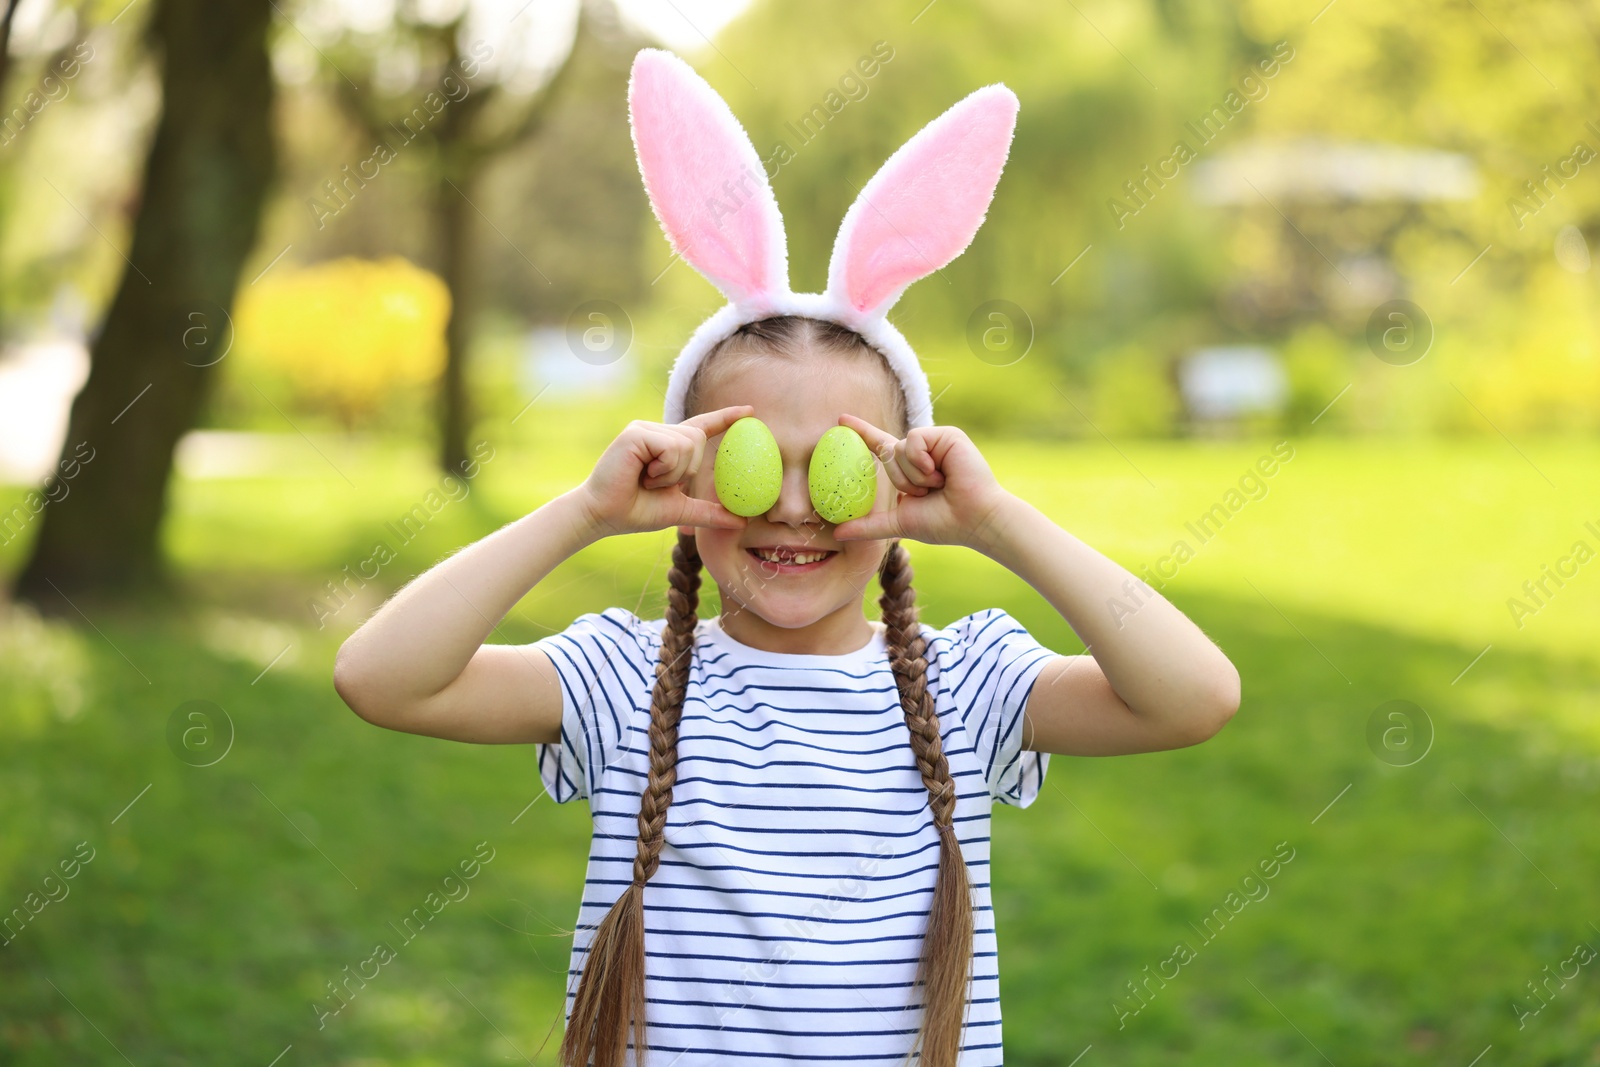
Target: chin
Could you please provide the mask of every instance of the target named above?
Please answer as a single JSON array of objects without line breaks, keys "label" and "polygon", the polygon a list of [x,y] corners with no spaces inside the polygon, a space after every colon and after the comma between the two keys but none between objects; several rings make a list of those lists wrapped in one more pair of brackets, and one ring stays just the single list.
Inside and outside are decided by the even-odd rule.
[{"label": "chin", "polygon": [[837,596],[832,582],[810,581],[803,577],[768,578],[757,567],[745,566],[736,561],[732,569],[732,582],[720,583],[725,590],[730,586],[737,602],[773,625],[785,628],[799,628],[814,622],[829,613]]},{"label": "chin", "polygon": [[772,626],[784,629],[801,629],[817,622],[828,615],[832,608],[819,598],[788,595],[771,596],[764,590],[740,602],[744,607]]},{"label": "chin", "polygon": [[743,609],[752,612],[771,625],[787,629],[802,628],[818,621],[837,608],[841,589],[834,580],[810,579],[802,575],[771,578],[746,559],[743,550],[731,543],[726,550],[705,558],[706,571],[715,582],[725,610]]}]

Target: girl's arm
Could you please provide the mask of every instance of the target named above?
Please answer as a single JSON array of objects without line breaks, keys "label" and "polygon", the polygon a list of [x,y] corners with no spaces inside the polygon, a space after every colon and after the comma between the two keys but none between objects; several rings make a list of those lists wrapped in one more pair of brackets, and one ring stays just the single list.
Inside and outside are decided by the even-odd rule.
[{"label": "girl's arm", "polygon": [[[914,428],[903,440],[848,413],[838,421],[859,431],[881,460],[898,492],[894,503],[834,528],[835,540],[908,537],[928,543],[965,545],[986,555],[1018,574],[1048,600],[1086,644],[1086,654],[1049,659],[1033,684],[1025,710],[1024,746],[1034,751],[1079,755],[1113,755],[1184,747],[1209,739],[1232,717],[1240,702],[1240,677],[1234,665],[1196,625],[1144,582],[1049,519],[1038,508],[1002,488],[974,443],[956,426]],[[1112,611],[1114,600],[1133,607],[1131,615]]]},{"label": "girl's arm", "polygon": [[332,679],[341,698],[363,719],[386,728],[454,740],[481,743],[553,743],[559,740],[563,702],[558,676],[543,650],[530,646],[483,644],[510,608],[566,558],[604,536],[684,526],[742,528],[746,521],[715,502],[689,496],[679,487],[699,469],[707,440],[754,410],[746,405],[703,414],[675,425],[634,421],[611,443],[585,482],[439,563],[401,589],[340,646]]},{"label": "girl's arm", "polygon": [[1052,604],[1086,645],[1086,654],[1054,657],[1042,668],[1031,690],[1025,712],[1025,747],[1035,751],[1080,755],[1113,755],[1185,747],[1211,738],[1232,716],[1240,704],[1240,676],[1231,661],[1193,622],[1145,582],[1053,522],[1031,503],[1006,492],[972,546],[1021,576]]},{"label": "girl's arm", "polygon": [[558,676],[542,650],[527,646],[483,643],[511,607],[560,563],[599,537],[575,488],[442,561],[401,589],[340,646],[333,673],[334,687],[350,708],[368,722],[391,729],[467,742],[490,743],[557,742],[562,708]]}]

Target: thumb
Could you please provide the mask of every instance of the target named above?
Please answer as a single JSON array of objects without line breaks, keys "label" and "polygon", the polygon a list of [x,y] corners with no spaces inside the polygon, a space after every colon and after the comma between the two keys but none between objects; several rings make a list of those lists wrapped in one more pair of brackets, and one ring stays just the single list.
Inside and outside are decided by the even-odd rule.
[{"label": "thumb", "polygon": [[736,530],[744,528],[747,524],[746,519],[729,511],[718,501],[684,495],[680,514],[673,525],[692,527],[707,527]]},{"label": "thumb", "polygon": [[836,525],[833,532],[834,539],[842,541],[861,540],[876,540],[902,536],[897,516],[893,510],[871,512],[863,516]]}]

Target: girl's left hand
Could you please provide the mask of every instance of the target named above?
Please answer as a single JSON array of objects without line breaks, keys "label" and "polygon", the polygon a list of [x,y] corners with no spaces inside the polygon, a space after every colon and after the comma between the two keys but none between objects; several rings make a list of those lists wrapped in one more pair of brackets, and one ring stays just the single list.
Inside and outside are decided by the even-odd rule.
[{"label": "girl's left hand", "polygon": [[877,507],[867,515],[836,525],[832,534],[837,541],[906,537],[928,544],[951,544],[977,548],[980,537],[993,535],[992,526],[1009,494],[998,483],[983,456],[965,432],[954,426],[915,427],[903,440],[853,415],[843,413],[838,421],[859,433],[880,461],[898,493],[887,508]]}]

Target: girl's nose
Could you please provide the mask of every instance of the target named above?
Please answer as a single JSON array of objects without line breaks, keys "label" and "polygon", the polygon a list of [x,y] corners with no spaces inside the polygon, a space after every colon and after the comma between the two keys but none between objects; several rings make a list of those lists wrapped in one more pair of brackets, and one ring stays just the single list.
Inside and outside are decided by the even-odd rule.
[{"label": "girl's nose", "polygon": [[824,522],[816,512],[810,496],[808,466],[801,464],[785,464],[779,498],[766,515],[769,521],[798,527],[808,524],[820,525]]}]

